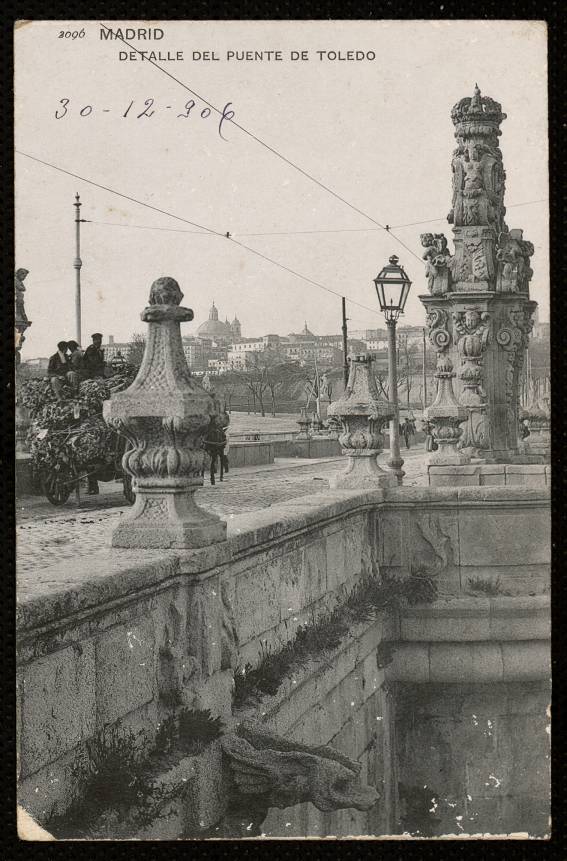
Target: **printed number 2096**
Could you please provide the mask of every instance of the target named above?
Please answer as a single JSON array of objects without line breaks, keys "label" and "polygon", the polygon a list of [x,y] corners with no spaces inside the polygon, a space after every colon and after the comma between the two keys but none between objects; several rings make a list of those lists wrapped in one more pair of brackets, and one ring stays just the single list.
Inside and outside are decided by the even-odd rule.
[{"label": "printed number 2096", "polygon": [[85,36],[85,29],[83,28],[78,31],[65,30],[67,31],[61,30],[59,34],[58,38],[67,38],[71,39],[82,38]]}]

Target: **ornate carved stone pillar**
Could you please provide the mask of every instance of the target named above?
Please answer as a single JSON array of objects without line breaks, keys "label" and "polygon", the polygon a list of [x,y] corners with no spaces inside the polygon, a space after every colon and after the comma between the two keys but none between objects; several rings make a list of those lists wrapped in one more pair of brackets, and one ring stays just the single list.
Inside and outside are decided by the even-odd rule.
[{"label": "ornate carved stone pillar", "polygon": [[206,512],[194,502],[194,491],[203,484],[203,472],[210,460],[202,445],[211,417],[220,413],[220,404],[191,377],[182,348],[180,323],[193,319],[193,311],[179,306],[183,295],[175,279],[166,277],[157,279],[151,286],[149,304],[141,314],[141,319],[149,324],[146,348],[137,377],[127,390],[114,394],[104,403],[103,414],[107,423],[126,436],[133,447],[123,456],[123,468],[133,477],[136,494],[135,506],[121,520],[112,537],[112,546],[142,548],[193,548],[221,541],[226,538],[226,523],[215,515]]},{"label": "ornate carved stone pillar", "polygon": [[348,384],[342,397],[329,405],[328,416],[336,416],[340,419],[343,430],[339,437],[343,452],[348,458],[348,464],[345,472],[335,477],[332,483],[332,487],[357,489],[362,487],[371,488],[392,486],[397,482],[395,477],[391,472],[386,473],[377,463],[377,457],[383,449],[382,427],[393,417],[393,406],[379,396],[374,376],[371,371],[373,358],[367,354],[350,356],[350,370]]},{"label": "ornate carved stone pillar", "polygon": [[462,99],[451,112],[457,146],[452,159],[453,197],[448,222],[453,225],[454,255],[449,254],[444,234],[422,234],[429,295],[419,297],[427,309],[431,339],[437,331],[446,332],[450,340],[449,355],[457,373],[457,397],[469,413],[459,447],[491,461],[511,461],[519,456],[519,375],[531,325],[530,320],[537,304],[529,299],[529,282],[533,273],[529,262],[534,249],[532,244],[523,240],[522,231],[508,228],[504,220],[505,173],[499,143],[500,125],[506,116],[497,102],[481,94],[476,85],[473,96]]}]

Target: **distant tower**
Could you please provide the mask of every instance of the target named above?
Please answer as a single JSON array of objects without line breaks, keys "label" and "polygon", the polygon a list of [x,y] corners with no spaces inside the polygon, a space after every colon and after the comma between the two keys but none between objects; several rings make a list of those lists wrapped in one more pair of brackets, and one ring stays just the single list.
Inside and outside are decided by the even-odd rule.
[{"label": "distant tower", "polygon": [[213,301],[211,308],[209,312],[209,320],[214,321],[218,321],[218,310],[215,305],[214,300]]},{"label": "distant tower", "polygon": [[235,341],[240,340],[241,336],[241,324],[236,315],[230,325],[231,332],[233,337]]}]

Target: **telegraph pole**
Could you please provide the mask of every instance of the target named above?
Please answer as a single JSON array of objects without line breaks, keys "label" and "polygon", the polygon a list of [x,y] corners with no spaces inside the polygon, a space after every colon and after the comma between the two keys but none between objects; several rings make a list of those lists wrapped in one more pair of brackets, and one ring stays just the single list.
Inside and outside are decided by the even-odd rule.
[{"label": "telegraph pole", "polygon": [[347,321],[346,312],[346,302],[345,297],[342,297],[342,331],[343,353],[343,370],[344,386],[346,390],[349,374],[348,357]]},{"label": "telegraph pole", "polygon": [[80,274],[82,263],[80,256],[80,223],[85,220],[80,218],[80,208],[81,206],[79,194],[76,192],[74,205],[75,209],[75,240],[76,238],[74,266],[76,274],[75,281],[75,318],[76,340],[81,345],[81,285]]}]

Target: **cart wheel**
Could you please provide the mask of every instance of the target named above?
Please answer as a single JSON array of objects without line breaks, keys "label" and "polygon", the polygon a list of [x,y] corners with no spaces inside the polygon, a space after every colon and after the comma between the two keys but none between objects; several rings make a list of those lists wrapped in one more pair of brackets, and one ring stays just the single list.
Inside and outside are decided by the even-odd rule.
[{"label": "cart wheel", "polygon": [[135,502],[136,495],[133,489],[132,483],[132,479],[130,475],[125,473],[123,476],[123,493],[125,498],[127,502],[131,505]]},{"label": "cart wheel", "polygon": [[46,476],[43,476],[41,482],[42,490],[45,496],[50,503],[56,506],[63,505],[69,498],[71,490],[71,485],[67,483],[63,483],[55,474],[50,474]]}]

